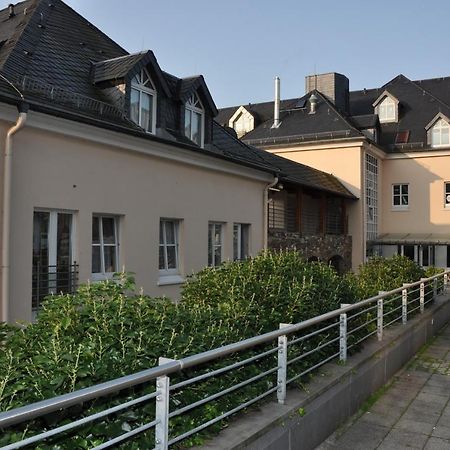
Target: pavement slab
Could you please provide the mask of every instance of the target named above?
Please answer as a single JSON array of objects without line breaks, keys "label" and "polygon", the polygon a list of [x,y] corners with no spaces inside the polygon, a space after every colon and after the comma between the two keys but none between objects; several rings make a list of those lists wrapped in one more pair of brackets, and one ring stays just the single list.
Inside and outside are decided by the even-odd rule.
[{"label": "pavement slab", "polygon": [[389,385],[381,390],[378,399],[377,394],[357,413],[320,445],[316,450],[389,450],[410,449],[433,450],[450,450],[450,323],[435,338],[431,343],[424,347],[408,365],[393,378]]}]

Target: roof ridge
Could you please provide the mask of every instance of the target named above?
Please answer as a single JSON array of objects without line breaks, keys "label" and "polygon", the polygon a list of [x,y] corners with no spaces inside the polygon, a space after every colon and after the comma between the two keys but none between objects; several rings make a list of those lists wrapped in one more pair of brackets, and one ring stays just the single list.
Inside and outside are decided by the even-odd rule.
[{"label": "roof ridge", "polygon": [[352,125],[346,117],[344,117],[343,113],[342,115],[336,106],[324,96],[321,92],[316,89],[313,90],[312,93],[317,93],[340,118],[354,131],[362,135],[362,133]]},{"label": "roof ridge", "polygon": [[99,60],[101,61],[94,62],[94,65],[104,63],[123,58],[135,56],[139,55],[143,55],[147,54],[147,53],[152,50],[144,50],[144,51],[132,53],[129,53],[125,55],[118,56],[118,57],[110,58],[103,60]]}]

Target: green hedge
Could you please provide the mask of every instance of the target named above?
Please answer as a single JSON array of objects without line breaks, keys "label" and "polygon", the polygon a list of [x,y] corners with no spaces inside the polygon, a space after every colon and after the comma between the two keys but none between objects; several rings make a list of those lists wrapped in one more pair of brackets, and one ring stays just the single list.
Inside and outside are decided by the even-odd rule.
[{"label": "green hedge", "polygon": [[[155,366],[160,356],[177,359],[234,342],[278,328],[280,322],[295,323],[337,308],[343,303],[354,303],[364,293],[372,293],[398,286],[421,274],[404,259],[377,260],[362,268],[360,277],[339,277],[331,267],[318,263],[308,263],[296,252],[269,252],[243,262],[227,262],[218,268],[207,268],[189,279],[182,292],[182,301],[176,304],[166,299],[157,299],[134,293],[133,283],[126,276],[115,282],[106,282],[82,286],[75,295],[53,296],[46,301],[36,323],[21,329],[0,328],[0,410],[4,411]],[[41,445],[35,449],[74,448],[90,448],[115,435],[153,419],[155,405],[151,403],[111,418],[107,421],[86,426],[67,436]],[[270,388],[276,381],[276,373],[272,376],[171,420],[171,436],[178,435],[228,410]],[[276,365],[276,354],[258,361],[258,366],[250,365],[173,393],[171,397],[171,411],[228,387],[234,385]],[[154,382],[89,404],[90,414],[154,389]],[[274,343],[175,376],[172,383],[193,375],[229,364],[275,346]],[[293,365],[289,376],[315,364],[319,360],[336,352],[337,345],[333,344]],[[338,329],[334,328],[325,336],[318,336],[290,349],[290,357],[306,352],[324,341],[336,338]],[[133,449],[148,448],[148,442],[154,439],[150,432],[123,447]],[[0,446],[21,437],[24,431],[22,426],[0,436]],[[62,416],[53,416],[34,424],[27,433],[44,429]],[[205,433],[214,433],[221,427],[217,424],[203,434],[182,442],[186,446],[200,444]],[[76,416],[80,411],[72,412]]]}]

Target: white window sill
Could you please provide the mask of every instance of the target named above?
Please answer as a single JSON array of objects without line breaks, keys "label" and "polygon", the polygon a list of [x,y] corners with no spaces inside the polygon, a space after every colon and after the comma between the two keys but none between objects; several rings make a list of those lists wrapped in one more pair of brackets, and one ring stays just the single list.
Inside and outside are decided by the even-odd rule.
[{"label": "white window sill", "polygon": [[159,279],[157,283],[158,286],[175,285],[183,284],[185,282],[185,278],[184,278],[180,275],[160,275]]},{"label": "white window sill", "polygon": [[409,206],[395,206],[393,207],[392,207],[391,211],[396,212],[408,212],[409,210]]}]

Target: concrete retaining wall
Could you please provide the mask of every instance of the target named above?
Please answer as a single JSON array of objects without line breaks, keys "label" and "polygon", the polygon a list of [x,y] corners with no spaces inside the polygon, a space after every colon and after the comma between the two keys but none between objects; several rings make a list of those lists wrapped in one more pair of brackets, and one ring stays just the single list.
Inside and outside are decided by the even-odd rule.
[{"label": "concrete retaining wall", "polygon": [[288,390],[287,401],[285,405],[270,402],[244,416],[237,418],[219,435],[201,448],[210,450],[231,449],[264,450],[304,450],[313,449],[322,442],[349,417],[356,412],[367,398],[381,387],[418,352],[417,351],[450,320],[450,297],[441,296],[425,313],[411,320],[405,325],[399,324],[385,331],[383,342],[372,340],[366,344],[363,351],[349,358],[345,366],[332,363],[323,366],[312,382],[306,384],[304,392],[297,389]]}]

